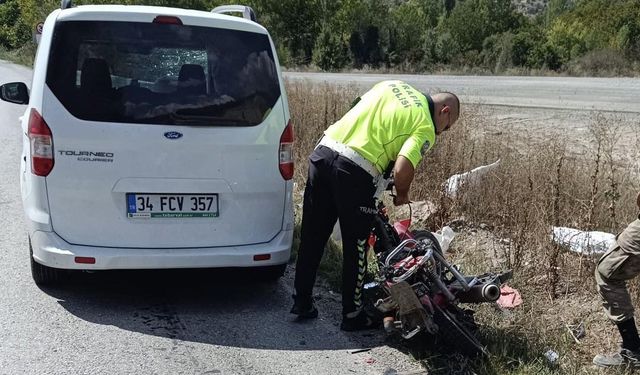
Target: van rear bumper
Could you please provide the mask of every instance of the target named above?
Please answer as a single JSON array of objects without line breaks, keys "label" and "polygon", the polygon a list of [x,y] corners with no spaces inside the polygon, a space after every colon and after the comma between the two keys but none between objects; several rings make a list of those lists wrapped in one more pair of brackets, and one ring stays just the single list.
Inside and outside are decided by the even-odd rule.
[{"label": "van rear bumper", "polygon": [[[69,244],[53,232],[34,231],[31,235],[34,261],[46,266],[61,269],[96,270],[139,269],[207,268],[226,267],[256,267],[285,264],[289,261],[293,236],[293,230],[281,231],[271,242],[253,245],[224,247],[173,249],[108,248],[104,247],[81,246]],[[75,261],[75,257],[90,257],[95,258],[95,264],[80,264]],[[270,260],[254,261],[254,256],[259,254],[270,254]]]}]

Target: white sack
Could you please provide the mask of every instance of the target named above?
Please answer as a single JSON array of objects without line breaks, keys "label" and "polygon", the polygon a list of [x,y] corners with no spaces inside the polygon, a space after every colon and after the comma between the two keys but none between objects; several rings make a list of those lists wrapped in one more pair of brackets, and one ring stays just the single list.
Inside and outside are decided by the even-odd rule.
[{"label": "white sack", "polygon": [[566,247],[571,251],[587,255],[600,254],[605,253],[615,242],[615,235],[610,233],[595,231],[586,232],[576,229],[564,227],[554,227],[553,229],[552,240],[558,244]]},{"label": "white sack", "polygon": [[460,174],[456,174],[447,179],[445,183],[445,191],[446,195],[453,199],[456,195],[458,190],[462,185],[469,184],[474,184],[478,182],[478,180],[500,164],[501,160],[499,158],[497,161],[491,164],[478,167],[470,171]]}]

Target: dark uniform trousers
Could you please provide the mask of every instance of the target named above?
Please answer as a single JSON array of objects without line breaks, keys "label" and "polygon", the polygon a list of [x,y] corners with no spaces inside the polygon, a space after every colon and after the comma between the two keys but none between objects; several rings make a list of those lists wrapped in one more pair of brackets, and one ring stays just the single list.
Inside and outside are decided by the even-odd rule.
[{"label": "dark uniform trousers", "polygon": [[327,242],[337,219],[339,219],[343,246],[342,290],[343,314],[350,316],[362,308],[361,296],[366,268],[366,259],[367,241],[372,228],[374,216],[376,212],[374,195],[376,190],[373,177],[359,166],[328,147],[318,146],[309,158],[308,177],[304,194],[301,241],[298,253],[296,268],[295,287],[297,296],[305,298],[311,296],[318,268]]}]

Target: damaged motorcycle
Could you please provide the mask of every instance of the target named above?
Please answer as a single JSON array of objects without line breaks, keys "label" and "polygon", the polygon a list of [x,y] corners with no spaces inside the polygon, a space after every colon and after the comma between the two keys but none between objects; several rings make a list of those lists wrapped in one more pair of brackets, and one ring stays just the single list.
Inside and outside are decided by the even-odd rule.
[{"label": "damaged motorcycle", "polygon": [[379,200],[374,226],[369,241],[374,251],[378,270],[376,280],[368,283],[364,286],[364,296],[370,308],[383,318],[385,330],[390,334],[398,334],[405,340],[417,340],[433,347],[472,356],[488,354],[478,337],[478,328],[474,319],[472,310],[461,306],[461,304],[493,303],[500,298],[502,284],[513,276],[511,271],[470,276],[464,275],[456,265],[451,264],[446,260],[439,242],[434,234],[424,230],[410,231],[411,218],[391,224],[384,203]]}]

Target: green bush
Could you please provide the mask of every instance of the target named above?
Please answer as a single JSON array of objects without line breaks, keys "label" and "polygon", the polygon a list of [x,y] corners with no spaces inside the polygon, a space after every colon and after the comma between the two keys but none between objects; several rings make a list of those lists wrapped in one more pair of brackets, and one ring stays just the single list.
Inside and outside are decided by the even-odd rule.
[{"label": "green bush", "polygon": [[557,71],[563,67],[563,63],[558,52],[552,44],[548,42],[543,42],[534,46],[530,52],[527,61],[527,66],[536,69],[547,69]]},{"label": "green bush", "polygon": [[392,20],[390,33],[394,37],[392,54],[394,55],[393,64],[407,64],[414,65],[422,60],[424,54],[423,45],[423,39],[426,35],[425,30],[425,25],[427,25],[427,18],[419,2],[415,0],[410,0],[395,8],[392,12],[391,17]]},{"label": "green bush", "polygon": [[436,47],[437,43],[437,33],[434,29],[430,29],[425,31],[425,35],[422,42],[422,57],[421,68],[428,71],[432,69],[432,65],[438,61],[437,56],[437,51]]},{"label": "green bush", "polygon": [[30,41],[18,48],[13,50],[7,50],[1,47],[0,48],[0,59],[10,61],[14,63],[26,66],[32,66],[34,59],[37,47],[38,46],[34,43]]},{"label": "green bush", "polygon": [[460,55],[461,48],[454,37],[450,33],[446,32],[439,34],[436,40],[435,47],[435,55],[437,60],[445,64],[448,64],[452,62],[455,56]]},{"label": "green bush", "polygon": [[20,16],[20,10],[18,0],[9,0],[3,3],[0,3],[0,47],[7,49],[15,49],[20,47],[30,40],[32,36],[31,28],[26,24],[24,22]]},{"label": "green bush", "polygon": [[495,73],[499,73],[504,71],[513,66],[514,35],[509,32],[501,34],[493,35],[485,39],[481,56],[483,61],[483,65],[491,71]]},{"label": "green bush", "polygon": [[460,47],[462,52],[470,50],[482,51],[484,40],[491,35],[498,34],[518,27],[522,21],[522,18],[516,15],[510,0],[467,0],[463,2],[457,3],[449,17],[445,19],[441,25],[442,30],[450,33],[452,37]]},{"label": "green bush", "polygon": [[342,68],[347,64],[348,60],[347,48],[345,44],[338,35],[332,32],[331,28],[325,25],[322,30],[317,40],[313,53],[313,63],[324,70],[338,70]]}]

